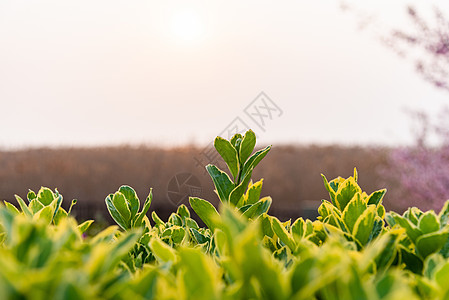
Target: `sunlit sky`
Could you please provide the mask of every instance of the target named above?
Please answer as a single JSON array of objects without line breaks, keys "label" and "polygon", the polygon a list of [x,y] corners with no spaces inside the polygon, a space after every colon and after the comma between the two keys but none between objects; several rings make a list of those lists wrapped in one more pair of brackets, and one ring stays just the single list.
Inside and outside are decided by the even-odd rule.
[{"label": "sunlit sky", "polygon": [[[375,144],[388,145],[406,144],[412,140],[410,118],[403,112],[406,108],[436,112],[449,101],[449,93],[436,89],[417,74],[412,63],[399,57],[379,42],[376,29],[359,30],[358,25],[360,11],[372,16],[377,24],[386,29],[411,27],[406,15],[406,5],[414,3],[426,15],[432,16],[431,6],[437,4],[449,17],[449,5],[441,1],[345,1],[356,6],[356,12],[342,12],[339,1],[105,1],[57,0],[53,1],[1,0],[0,5],[0,147],[57,146],[140,144],[171,146],[193,143],[206,144],[237,119],[254,129],[263,143]],[[245,112],[245,108],[263,91],[279,109],[265,124],[262,131]]]}]

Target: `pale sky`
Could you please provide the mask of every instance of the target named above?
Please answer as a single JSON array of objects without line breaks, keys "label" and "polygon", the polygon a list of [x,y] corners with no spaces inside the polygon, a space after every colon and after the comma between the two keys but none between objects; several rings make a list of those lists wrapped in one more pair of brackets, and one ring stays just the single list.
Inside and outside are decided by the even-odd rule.
[{"label": "pale sky", "polygon": [[[193,143],[207,144],[237,118],[256,131],[262,143],[320,143],[397,145],[411,142],[411,122],[403,109],[422,109],[434,113],[449,102],[449,93],[436,89],[417,74],[412,63],[400,58],[380,43],[375,29],[358,30],[356,13],[344,13],[339,6],[339,1],[126,1],[68,0],[42,1],[1,0],[0,8],[0,149],[33,146],[68,146],[132,144],[148,144],[170,146]],[[418,8],[431,17],[431,4],[439,5],[449,18],[449,5],[441,1],[345,1],[357,5],[357,11],[372,15],[381,28],[407,28],[406,4],[419,3]],[[262,131],[243,111],[262,90],[283,112],[275,112]]]}]

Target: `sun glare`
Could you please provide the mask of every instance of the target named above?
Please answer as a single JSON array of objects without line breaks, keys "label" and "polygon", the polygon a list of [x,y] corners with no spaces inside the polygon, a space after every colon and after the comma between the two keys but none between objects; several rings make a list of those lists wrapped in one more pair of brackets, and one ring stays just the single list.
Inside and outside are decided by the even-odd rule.
[{"label": "sun glare", "polygon": [[175,14],[172,18],[172,31],[176,38],[183,41],[188,42],[192,42],[197,40],[201,38],[204,33],[204,27],[199,15],[192,11],[183,11]]}]

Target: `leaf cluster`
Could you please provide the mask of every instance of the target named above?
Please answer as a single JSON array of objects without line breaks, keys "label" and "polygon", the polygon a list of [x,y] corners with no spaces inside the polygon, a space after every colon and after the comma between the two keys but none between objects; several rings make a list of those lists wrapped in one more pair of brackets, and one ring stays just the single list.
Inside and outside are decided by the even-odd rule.
[{"label": "leaf cluster", "polygon": [[218,137],[215,141],[215,147],[226,163],[230,174],[212,165],[206,166],[221,202],[217,210],[209,201],[194,197],[190,198],[190,207],[207,226],[202,227],[194,220],[188,207],[181,204],[165,222],[153,210],[148,217],[152,200],[151,189],[142,206],[136,193],[130,186],[123,186],[105,198],[106,207],[118,226],[112,226],[91,237],[83,234],[92,221],[79,224],[61,207],[62,197],[58,192],[43,188],[36,194],[30,190],[27,203],[17,196],[20,209],[9,203],[0,206],[0,298],[7,299],[280,299],[449,299],[449,287],[446,283],[449,279],[449,201],[439,213],[411,208],[401,215],[394,212],[386,212],[382,203],[386,189],[367,193],[359,187],[357,170],[348,178],[337,177],[329,182],[323,174],[324,185],[329,193],[329,200],[323,200],[318,210],[319,216],[316,220],[300,219],[282,221],[268,213],[273,199],[262,196],[262,180],[252,182],[251,176],[253,169],[269,151],[270,146],[254,152],[256,140],[253,131],[248,131],[244,136],[236,135],[228,141]]}]

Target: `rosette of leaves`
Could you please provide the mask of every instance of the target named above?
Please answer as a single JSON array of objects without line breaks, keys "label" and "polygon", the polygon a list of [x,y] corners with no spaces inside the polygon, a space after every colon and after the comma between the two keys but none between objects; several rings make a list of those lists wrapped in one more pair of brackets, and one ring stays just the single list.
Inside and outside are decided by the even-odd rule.
[{"label": "rosette of leaves", "polygon": [[318,219],[324,224],[323,228],[327,234],[335,233],[344,235],[348,240],[354,241],[360,249],[375,238],[382,232],[384,225],[385,209],[382,203],[383,198],[386,192],[386,189],[379,190],[374,192],[369,195],[361,189],[357,182],[358,178],[357,170],[354,168],[354,175],[346,179],[339,177],[329,182],[323,174],[324,184],[330,196],[331,201],[323,200],[318,210],[319,215]]},{"label": "rosette of leaves", "polygon": [[[70,214],[73,206],[76,204],[77,200],[73,198],[69,210],[67,211],[62,207],[63,197],[57,190],[53,191],[46,187],[41,187],[37,194],[31,190],[27,193],[27,197],[28,205],[20,196],[16,195],[15,196],[21,210],[21,213],[14,205],[4,200],[5,207],[14,215],[22,214],[29,218],[36,220],[42,220],[48,224],[58,225],[63,220],[67,218]],[[78,226],[79,230],[83,233],[88,229],[93,222],[93,220],[87,220]]]},{"label": "rosette of leaves", "polygon": [[449,227],[448,223],[449,215],[449,201],[447,201],[438,215],[432,210],[424,212],[415,206],[408,209],[401,215],[395,212],[388,212],[386,215],[386,221],[392,227],[399,227],[405,229],[403,237],[400,244],[401,260],[409,269],[420,274],[423,268],[425,259],[432,254],[438,253],[445,258],[449,258]]},{"label": "rosette of leaves", "polygon": [[123,185],[114,193],[107,196],[105,200],[107,208],[111,216],[118,225],[125,231],[129,231],[134,228],[143,228],[142,235],[124,260],[129,269],[134,272],[136,268],[141,268],[145,262],[149,262],[153,259],[148,248],[149,237],[148,233],[151,229],[151,224],[146,214],[150,207],[152,200],[152,188],[150,191],[145,201],[141,210],[140,209],[140,201],[135,191],[131,186]]},{"label": "rosette of leaves", "polygon": [[108,195],[105,200],[107,208],[111,216],[118,225],[124,230],[128,230],[132,228],[138,228],[146,225],[150,226],[149,220],[146,214],[150,207],[152,200],[152,188],[150,191],[144,203],[142,210],[139,213],[140,205],[140,201],[135,191],[132,187],[123,184],[116,193]]}]

